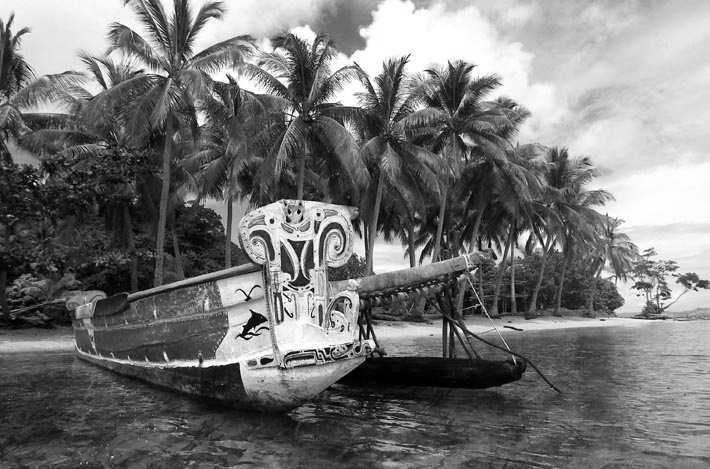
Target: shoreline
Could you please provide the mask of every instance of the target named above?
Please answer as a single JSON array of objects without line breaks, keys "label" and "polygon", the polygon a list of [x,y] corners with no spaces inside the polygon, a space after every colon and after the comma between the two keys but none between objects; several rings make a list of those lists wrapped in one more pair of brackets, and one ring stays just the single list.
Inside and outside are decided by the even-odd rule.
[{"label": "shoreline", "polygon": [[[491,320],[479,317],[467,317],[465,321],[466,325],[471,332],[478,334],[493,331],[493,323],[502,334],[585,328],[604,327],[637,327],[662,322],[658,321],[625,317],[594,318],[574,317],[560,317],[546,316],[528,320],[521,316],[506,316],[501,318]],[[409,337],[424,337],[433,334],[441,334],[441,320],[437,319],[420,323],[408,322],[375,321],[374,327],[378,338],[389,339],[395,339]]]},{"label": "shoreline", "polygon": [[[621,317],[597,318],[569,317],[553,317],[549,316],[526,320],[521,316],[506,316],[492,321],[503,334],[514,332],[515,333],[598,327],[636,327],[663,322],[659,321]],[[0,329],[0,354],[51,352],[74,352],[73,330],[69,327],[60,327],[55,329]],[[424,322],[406,322],[377,320],[374,325],[377,337],[386,340],[394,340],[408,338],[427,337],[432,335],[441,334],[441,318]],[[466,325],[472,332],[478,334],[492,331],[493,327],[489,318],[467,317]],[[505,326],[523,330],[511,329]]]}]

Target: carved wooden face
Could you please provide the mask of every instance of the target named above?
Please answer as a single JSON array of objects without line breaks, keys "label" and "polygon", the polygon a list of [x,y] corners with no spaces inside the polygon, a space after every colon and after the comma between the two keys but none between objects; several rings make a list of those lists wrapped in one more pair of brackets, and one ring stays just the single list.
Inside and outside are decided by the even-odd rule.
[{"label": "carved wooden face", "polygon": [[294,225],[299,224],[303,221],[304,217],[304,207],[301,201],[296,203],[289,201],[283,201],[284,207],[284,218],[286,223]]}]

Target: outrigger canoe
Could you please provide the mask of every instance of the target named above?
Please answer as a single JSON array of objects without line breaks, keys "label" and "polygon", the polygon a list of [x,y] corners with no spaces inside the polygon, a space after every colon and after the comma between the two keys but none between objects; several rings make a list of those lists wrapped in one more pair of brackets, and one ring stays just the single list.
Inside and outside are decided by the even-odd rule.
[{"label": "outrigger canoe", "polygon": [[129,294],[120,294],[108,297],[100,292],[75,296],[66,304],[74,313],[73,325],[77,355],[81,359],[125,375],[175,390],[247,409],[286,410],[306,402],[363,364],[376,348],[375,336],[363,333],[363,319],[358,316],[379,300],[415,288],[440,288],[475,267],[466,256],[398,273],[389,273],[352,281],[328,282],[327,268],[343,266],[352,254],[354,233],[351,221],[356,215],[356,209],[319,202],[283,200],[251,211],[240,222],[240,242],[252,263]]}]

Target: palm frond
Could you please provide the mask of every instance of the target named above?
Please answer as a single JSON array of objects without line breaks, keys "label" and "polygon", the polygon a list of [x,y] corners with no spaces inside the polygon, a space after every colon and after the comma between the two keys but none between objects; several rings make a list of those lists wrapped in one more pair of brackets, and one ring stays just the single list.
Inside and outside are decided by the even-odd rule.
[{"label": "palm frond", "polygon": [[109,27],[108,38],[111,45],[107,51],[107,55],[116,50],[120,51],[139,60],[152,70],[169,70],[170,66],[161,56],[154,51],[150,44],[137,33],[127,26],[119,23],[112,23]]},{"label": "palm frond", "polygon": [[254,52],[253,39],[247,35],[239,35],[212,45],[197,53],[189,59],[186,66],[207,73],[214,73],[226,67],[234,68],[243,62],[245,58],[250,56]]},{"label": "palm frond", "polygon": [[74,104],[75,98],[71,93],[77,86],[84,82],[85,78],[83,74],[72,71],[67,71],[59,74],[49,75],[43,76],[33,81],[15,93],[9,100],[11,104],[19,109],[25,109],[52,102],[60,102],[66,104]]},{"label": "palm frond", "polygon": [[336,121],[326,116],[319,116],[313,125],[319,129],[318,135],[323,136],[323,143],[329,147],[345,169],[347,174],[351,179],[355,187],[364,187],[368,182],[370,178],[367,169],[359,157],[359,153],[357,149],[357,145],[352,136],[345,128]]},{"label": "palm frond", "polygon": [[290,97],[287,87],[271,74],[257,66],[250,63],[241,63],[236,67],[237,75],[253,82],[258,86],[262,88],[265,92],[284,99],[289,99]]}]

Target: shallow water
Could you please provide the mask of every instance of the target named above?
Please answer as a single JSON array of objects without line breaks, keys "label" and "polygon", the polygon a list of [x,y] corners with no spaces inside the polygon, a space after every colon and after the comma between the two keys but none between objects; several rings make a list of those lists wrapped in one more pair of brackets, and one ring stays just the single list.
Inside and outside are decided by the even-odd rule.
[{"label": "shallow water", "polygon": [[[361,389],[335,385],[317,400],[285,415],[259,415],[225,409],[124,378],[82,362],[69,353],[0,354],[0,467],[223,467],[241,465],[276,467],[436,466],[551,467],[710,467],[710,321],[692,322],[667,322],[637,327],[615,327],[515,333],[505,335],[514,349],[530,356],[565,393],[557,396],[530,369],[521,381],[491,390],[401,389]],[[438,337],[402,340],[387,347],[390,353],[438,354]]]}]

